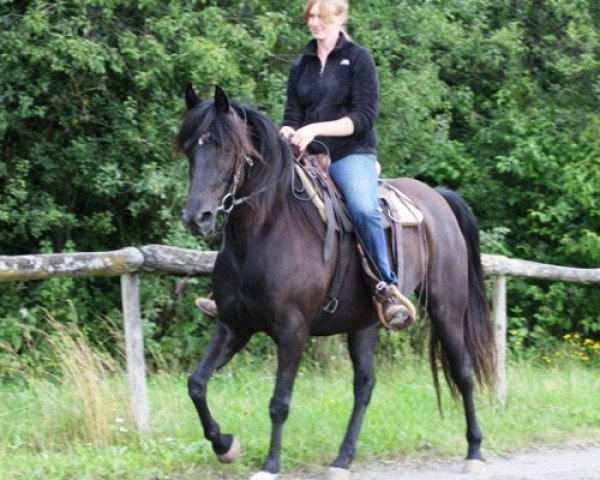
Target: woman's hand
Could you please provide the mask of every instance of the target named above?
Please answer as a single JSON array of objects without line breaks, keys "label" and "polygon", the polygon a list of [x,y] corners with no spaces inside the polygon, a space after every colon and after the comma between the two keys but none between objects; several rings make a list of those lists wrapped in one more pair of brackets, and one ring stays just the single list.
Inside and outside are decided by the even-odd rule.
[{"label": "woman's hand", "polygon": [[280,130],[280,134],[285,140],[290,141],[293,136],[295,133],[295,129],[289,126],[282,126]]},{"label": "woman's hand", "polygon": [[304,151],[316,136],[327,136],[340,137],[349,136],[354,133],[354,122],[348,117],[343,117],[337,120],[322,122],[318,122],[306,125],[296,130],[288,126],[283,126],[280,130],[280,134],[301,151]]},{"label": "woman's hand", "polygon": [[300,151],[304,151],[308,146],[314,139],[317,134],[313,125],[315,124],[310,124],[300,128],[294,132],[290,139],[290,143],[298,147]]}]

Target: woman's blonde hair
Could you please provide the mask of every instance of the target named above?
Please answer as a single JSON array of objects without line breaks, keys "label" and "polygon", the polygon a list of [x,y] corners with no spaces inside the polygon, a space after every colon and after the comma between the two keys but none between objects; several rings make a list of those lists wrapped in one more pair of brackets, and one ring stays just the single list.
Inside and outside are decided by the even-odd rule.
[{"label": "woman's blonde hair", "polygon": [[315,5],[319,5],[319,11],[323,21],[327,23],[331,22],[334,16],[339,15],[344,15],[347,19],[349,6],[347,0],[308,0],[305,5],[303,13],[304,20],[307,21],[311,10]]}]

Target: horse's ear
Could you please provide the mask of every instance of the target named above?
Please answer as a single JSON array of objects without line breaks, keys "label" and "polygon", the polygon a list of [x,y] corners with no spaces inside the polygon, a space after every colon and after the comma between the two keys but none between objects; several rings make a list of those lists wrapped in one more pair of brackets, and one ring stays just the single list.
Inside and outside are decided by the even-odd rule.
[{"label": "horse's ear", "polygon": [[188,110],[190,110],[201,101],[195,92],[191,83],[188,83],[186,87],[185,94],[185,99]]},{"label": "horse's ear", "polygon": [[214,96],[215,108],[219,111],[224,113],[228,113],[230,109],[230,105],[228,97],[224,90],[217,85],[215,85],[215,92]]}]

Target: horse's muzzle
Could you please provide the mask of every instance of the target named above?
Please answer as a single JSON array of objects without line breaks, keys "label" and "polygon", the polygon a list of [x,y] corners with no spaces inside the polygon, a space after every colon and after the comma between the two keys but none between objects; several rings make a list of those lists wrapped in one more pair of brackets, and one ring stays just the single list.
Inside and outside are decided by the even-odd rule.
[{"label": "horse's muzzle", "polygon": [[189,213],[185,208],[182,213],[182,219],[193,234],[201,236],[208,236],[215,233],[215,215],[210,211]]}]

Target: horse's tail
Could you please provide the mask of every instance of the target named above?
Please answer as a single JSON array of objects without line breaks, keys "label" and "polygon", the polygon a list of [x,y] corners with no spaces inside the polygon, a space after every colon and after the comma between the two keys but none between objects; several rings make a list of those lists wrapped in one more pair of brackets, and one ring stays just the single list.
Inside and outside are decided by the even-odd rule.
[{"label": "horse's tail", "polygon": [[[457,220],[466,243],[468,254],[468,305],[464,320],[464,338],[467,350],[470,354],[475,375],[479,384],[493,385],[495,380],[496,350],[494,338],[494,329],[490,320],[489,309],[486,294],[483,269],[481,261],[479,232],[476,218],[467,202],[457,193],[447,188],[436,186],[435,190],[442,195],[451,208]],[[448,362],[442,357],[442,365],[446,378],[449,379]],[[443,357],[443,349],[440,352]]]}]

